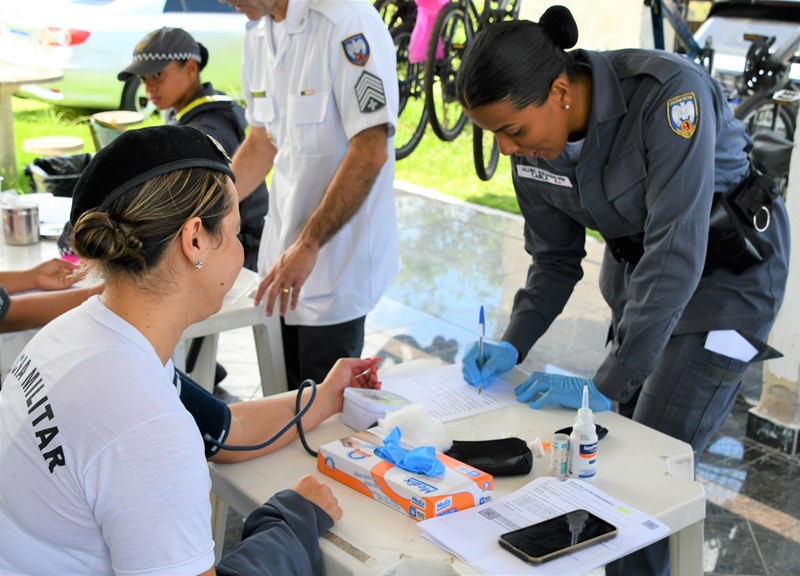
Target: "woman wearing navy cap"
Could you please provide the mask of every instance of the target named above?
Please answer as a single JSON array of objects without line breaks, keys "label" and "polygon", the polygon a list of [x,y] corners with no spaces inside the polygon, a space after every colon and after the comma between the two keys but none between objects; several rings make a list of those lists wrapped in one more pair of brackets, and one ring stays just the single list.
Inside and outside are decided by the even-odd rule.
[{"label": "woman wearing navy cap", "polygon": [[[206,67],[209,57],[208,50],[183,29],[165,27],[149,33],[135,47],[131,64],[118,74],[118,80],[125,81],[138,76],[145,87],[148,98],[159,111],[166,111],[165,124],[190,125],[216,138],[231,158],[244,138],[247,125],[244,112],[241,106],[223,92],[215,89],[210,82],[202,83],[199,73]],[[262,183],[252,195],[240,202],[239,208],[242,225],[240,236],[245,252],[244,267],[257,272],[257,258],[264,221],[268,208],[267,186]]]},{"label": "woman wearing navy cap", "polygon": [[[240,271],[242,260],[236,192],[228,159],[214,139],[191,127],[163,126],[128,131],[96,154],[76,185],[72,206],[73,244],[80,258],[104,274],[105,291],[45,326],[30,342],[15,361],[0,393],[0,574],[125,574],[129,575],[266,574],[284,575],[321,573],[318,537],[343,515],[330,489],[310,475],[303,478],[290,490],[280,491],[246,519],[243,542],[215,567],[209,495],[211,484],[206,458],[220,463],[242,460],[275,450],[298,436],[294,426],[269,447],[249,452],[231,452],[211,441],[250,446],[270,437],[295,415],[295,392],[228,406],[177,372],[170,358],[186,327],[217,312]],[[313,408],[301,418],[306,430],[342,409],[345,386],[378,387],[375,359],[345,359],[338,362],[318,388]]]},{"label": "woman wearing navy cap", "polygon": [[[509,322],[499,343],[486,345],[481,364],[475,346],[466,354],[462,365],[465,378],[474,385],[489,385],[494,377],[521,362],[563,309],[582,274],[586,228],[598,231],[606,242],[599,287],[612,312],[607,355],[591,379],[536,373],[517,388],[517,398],[538,409],[550,403],[579,408],[584,385],[590,387],[593,410],[607,409],[617,400],[621,414],[691,444],[699,455],[729,415],[749,362],[767,357],[771,350],[764,344],[783,300],[788,268],[789,226],[786,210],[771,181],[751,171],[748,156],[751,143],[742,123],[734,119],[719,87],[701,67],[683,57],[661,51],[631,49],[600,53],[588,50],[565,51],[577,43],[577,25],[566,7],[549,7],[538,23],[523,21],[494,24],[477,35],[466,50],[456,80],[456,93],[467,115],[481,128],[493,132],[503,153],[511,156],[514,186],[524,220],[525,249],[533,256],[526,283],[516,294]],[[614,565],[607,571],[632,575],[668,573],[667,547],[660,544]],[[753,354],[745,357],[734,350],[750,344]]]}]

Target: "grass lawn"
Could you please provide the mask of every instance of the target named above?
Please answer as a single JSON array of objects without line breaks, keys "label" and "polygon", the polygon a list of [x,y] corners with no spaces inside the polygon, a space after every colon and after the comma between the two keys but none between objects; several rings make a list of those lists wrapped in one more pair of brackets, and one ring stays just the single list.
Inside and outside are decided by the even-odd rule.
[{"label": "grass lawn", "polygon": [[[82,138],[84,142],[83,152],[94,152],[95,150],[89,127],[89,116],[96,111],[56,107],[36,100],[13,97],[11,102],[14,113],[14,128],[16,159],[18,173],[17,180],[14,186],[18,190],[26,193],[29,189],[28,179],[24,174],[24,168],[40,155],[29,153],[23,151],[23,141],[29,138],[43,136],[76,136]],[[161,121],[157,117],[147,121],[144,125],[157,124]],[[11,188],[10,183],[3,181],[3,188]]]},{"label": "grass lawn", "polygon": [[[396,167],[396,178],[419,186],[433,189],[445,194],[475,203],[515,213],[519,212],[512,185],[508,157],[502,157],[494,177],[488,182],[481,181],[476,175],[472,157],[472,129],[468,126],[454,142],[443,142],[428,128],[419,146],[408,158],[398,161]],[[16,187],[19,191],[28,191],[28,179],[23,172],[25,167],[38,156],[23,152],[22,144],[25,139],[38,136],[64,135],[81,137],[84,141],[84,152],[95,152],[87,120],[92,111],[56,107],[34,100],[13,98],[18,175],[15,186],[8,182],[3,183],[4,188]],[[156,125],[161,122],[157,116],[149,120],[147,124]]]},{"label": "grass lawn", "polygon": [[513,188],[508,157],[501,156],[495,175],[490,181],[484,182],[477,177],[473,161],[471,124],[467,126],[461,134],[454,142],[441,142],[428,126],[420,144],[409,157],[396,162],[396,179],[436,190],[444,194],[478,204],[518,214],[519,210]]}]

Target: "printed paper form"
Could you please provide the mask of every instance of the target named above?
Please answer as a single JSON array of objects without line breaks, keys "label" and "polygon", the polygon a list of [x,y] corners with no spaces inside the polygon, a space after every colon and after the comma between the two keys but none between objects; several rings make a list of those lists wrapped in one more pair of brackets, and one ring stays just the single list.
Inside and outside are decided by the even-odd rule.
[{"label": "printed paper form", "polygon": [[[667,536],[670,530],[658,520],[626,505],[585,482],[577,480],[562,481],[552,477],[540,477],[515,492],[477,507],[424,521],[419,524],[423,536],[486,574],[507,575],[527,574],[567,575],[584,574],[624,555]],[[539,566],[531,566],[500,547],[498,537],[503,533],[574,510],[583,507],[618,527],[618,533],[614,538],[560,558],[549,561]]]},{"label": "printed paper form", "polygon": [[382,384],[381,388],[399,395],[414,403],[421,403],[427,407],[431,415],[443,422],[454,420],[498,409],[515,403],[514,387],[522,381],[522,374],[508,374],[499,377],[488,386],[483,387],[482,394],[478,394],[477,388],[466,383],[463,378],[460,365],[448,365],[425,370],[395,374],[381,378]]}]

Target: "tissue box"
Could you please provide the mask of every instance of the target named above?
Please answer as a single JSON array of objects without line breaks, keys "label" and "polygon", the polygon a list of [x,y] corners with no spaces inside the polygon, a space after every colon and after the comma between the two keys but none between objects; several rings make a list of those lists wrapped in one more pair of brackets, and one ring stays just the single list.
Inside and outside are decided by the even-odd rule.
[{"label": "tissue box", "polygon": [[366,430],[376,424],[379,419],[384,417],[387,413],[395,411],[410,404],[408,400],[394,393],[378,389],[358,388],[349,387],[344,389],[344,405],[342,415],[342,423],[358,431]]},{"label": "tissue box", "polygon": [[493,479],[491,475],[437,452],[437,458],[445,465],[445,475],[439,479],[405,471],[375,455],[374,450],[384,444],[382,438],[370,432],[361,432],[321,446],[318,451],[318,467],[319,471],[364,494],[419,521],[473,507],[489,500],[493,492]]}]

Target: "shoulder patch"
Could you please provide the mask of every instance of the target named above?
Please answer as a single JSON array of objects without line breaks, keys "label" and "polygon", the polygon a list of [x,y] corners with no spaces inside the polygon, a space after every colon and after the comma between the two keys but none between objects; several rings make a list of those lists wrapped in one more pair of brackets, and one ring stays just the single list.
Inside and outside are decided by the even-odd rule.
[{"label": "shoulder patch", "polygon": [[373,112],[384,107],[386,103],[386,98],[382,81],[380,78],[364,70],[355,85],[356,98],[359,106],[359,110],[363,113],[368,112]]},{"label": "shoulder patch", "polygon": [[368,61],[370,54],[370,48],[366,39],[361,32],[346,39],[341,43],[346,57],[349,62],[357,66],[364,67]]},{"label": "shoulder patch", "polygon": [[674,97],[667,102],[667,114],[670,127],[675,133],[685,138],[690,139],[695,132],[699,123],[699,112],[697,103],[694,92],[690,92]]}]

